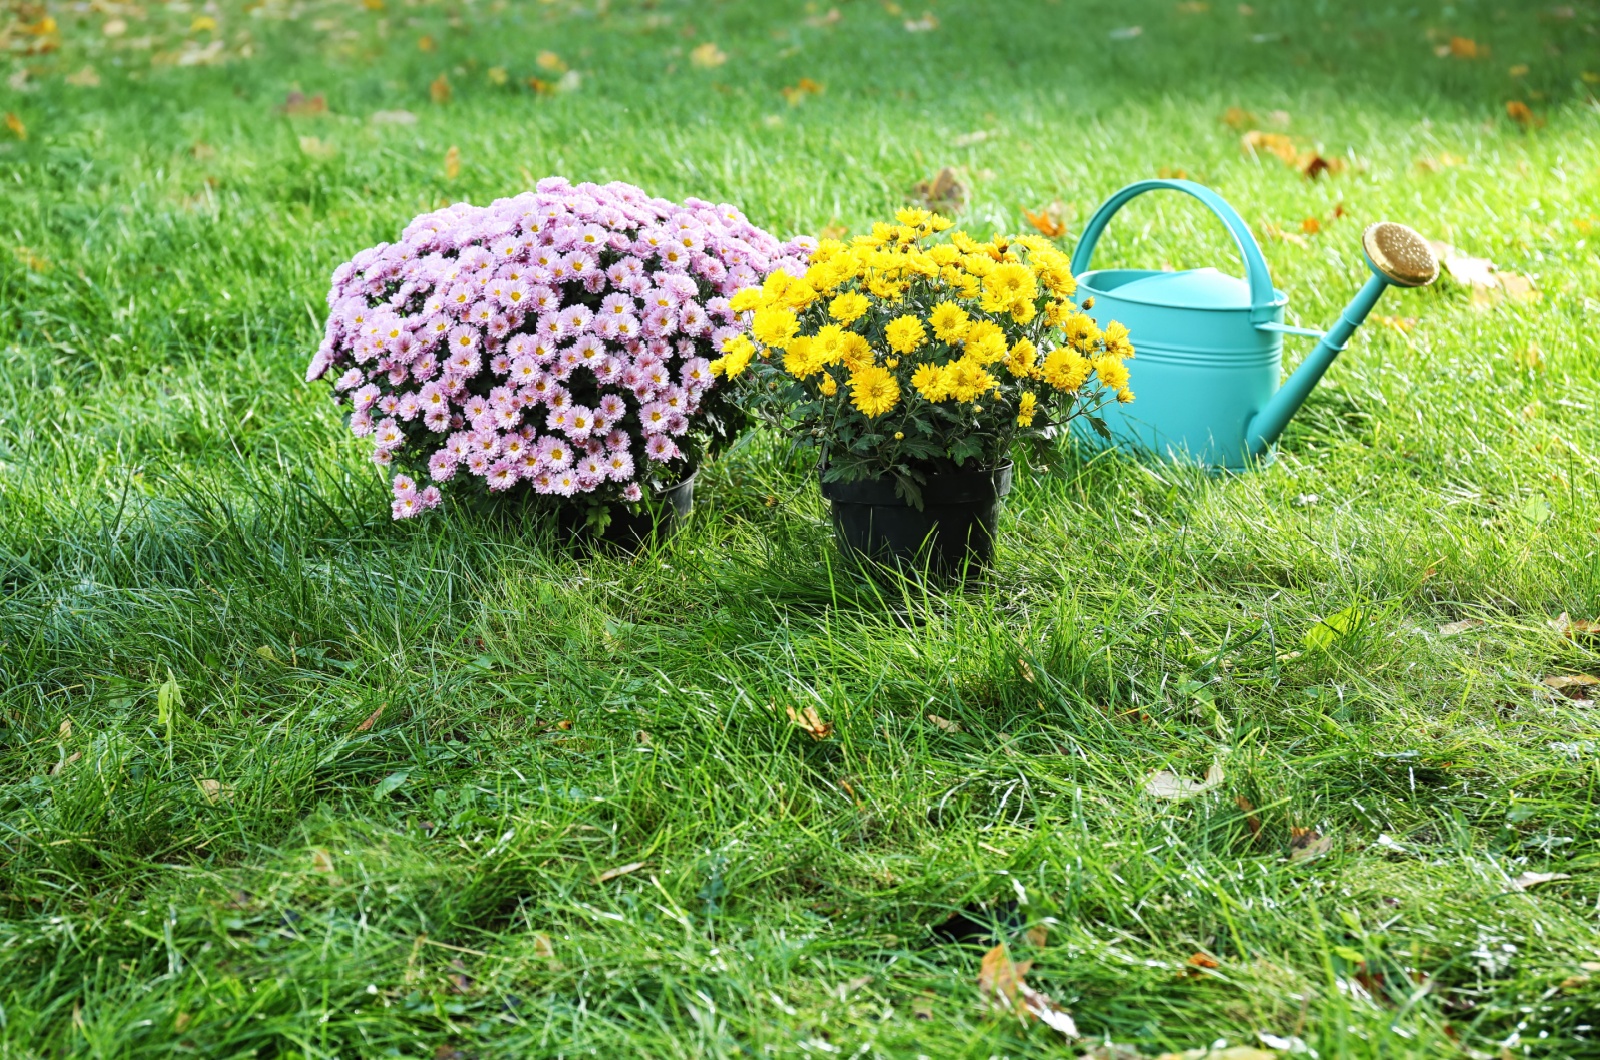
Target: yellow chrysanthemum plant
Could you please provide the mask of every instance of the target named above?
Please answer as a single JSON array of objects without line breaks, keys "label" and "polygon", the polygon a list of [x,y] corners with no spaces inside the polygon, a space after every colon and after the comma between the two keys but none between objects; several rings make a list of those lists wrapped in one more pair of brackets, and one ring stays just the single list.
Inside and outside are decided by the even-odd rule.
[{"label": "yellow chrysanthemum plant", "polygon": [[732,309],[749,314],[750,330],[727,338],[710,370],[745,383],[743,393],[754,411],[822,450],[824,482],[894,476],[899,495],[920,508],[921,485],[931,473],[1003,465],[1018,440],[1045,440],[1074,417],[1090,416],[1108,400],[1132,401],[1125,360],[1135,354],[1125,327],[1112,321],[1102,330],[1073,300],[1075,285],[1066,254],[1036,235],[978,241],[927,210],[908,209],[849,242],[820,240],[803,277],[773,272],[762,286],[743,289],[732,298]]}]

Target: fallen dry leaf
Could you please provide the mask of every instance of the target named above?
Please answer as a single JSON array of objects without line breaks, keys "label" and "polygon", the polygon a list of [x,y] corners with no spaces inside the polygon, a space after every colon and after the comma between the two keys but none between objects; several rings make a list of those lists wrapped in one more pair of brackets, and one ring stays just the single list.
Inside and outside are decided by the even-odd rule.
[{"label": "fallen dry leaf", "polygon": [[1144,792],[1154,797],[1165,799],[1182,799],[1208,791],[1222,783],[1225,778],[1220,762],[1215,760],[1209,769],[1203,782],[1197,782],[1180,776],[1169,770],[1159,770],[1149,775],[1143,785]]},{"label": "fallen dry leaf", "polygon": [[1260,819],[1255,813],[1256,808],[1249,798],[1241,795],[1235,798],[1236,805],[1246,814],[1245,820],[1253,838],[1259,838],[1262,826]]},{"label": "fallen dry leaf", "polygon": [[1108,35],[1112,40],[1131,40],[1140,37],[1143,33],[1142,26],[1136,25],[1131,26],[1121,27],[1111,30]]},{"label": "fallen dry leaf", "polygon": [[70,717],[65,719],[58,725],[58,739],[63,740],[70,738],[73,732],[73,725]]},{"label": "fallen dry leaf", "polygon": [[832,723],[823,721],[817,713],[814,707],[807,706],[803,712],[797,712],[793,706],[786,706],[787,715],[793,724],[805,731],[816,740],[824,740],[832,734],[834,727]]},{"label": "fallen dry leaf", "polygon": [[927,719],[941,730],[952,733],[961,731],[959,724],[955,722],[931,713],[927,715]]},{"label": "fallen dry leaf", "polygon": [[199,788],[208,803],[214,805],[220,802],[226,802],[232,799],[235,793],[235,787],[230,784],[225,784],[215,779],[207,778],[197,780]]},{"label": "fallen dry leaf", "polygon": [[376,125],[391,125],[406,126],[415,125],[419,119],[415,114],[407,110],[381,110],[373,113],[369,120]]},{"label": "fallen dry leaf", "polygon": [[287,95],[284,103],[278,108],[280,112],[292,116],[312,116],[326,114],[328,109],[324,94],[320,93],[314,96],[308,97],[301,91],[291,91]]},{"label": "fallen dry leaf", "polygon": [[460,152],[457,146],[451,145],[446,152],[444,162],[444,168],[445,180],[454,182],[460,176],[461,164]]},{"label": "fallen dry leaf", "polygon": [[1581,688],[1600,684],[1600,677],[1584,674],[1563,676],[1549,676],[1542,679],[1543,684],[1553,689],[1560,690],[1571,688]]},{"label": "fallen dry leaf", "polygon": [[538,53],[535,59],[536,65],[541,69],[559,76],[567,71],[568,65],[556,52],[545,50]]},{"label": "fallen dry leaf", "polygon": [[1314,829],[1304,828],[1291,828],[1290,851],[1290,861],[1295,862],[1307,861],[1323,856],[1333,849],[1333,840]]},{"label": "fallen dry leaf", "polygon": [[[1061,200],[1056,200],[1036,213],[1024,208],[1022,212],[1030,225],[1047,238],[1056,239],[1066,234],[1067,229],[1063,219],[1065,208]],[[1032,679],[1030,674],[1028,680]]]},{"label": "fallen dry leaf", "polygon": [[1231,106],[1222,114],[1221,121],[1237,132],[1258,124],[1258,117],[1252,112],[1236,106]]},{"label": "fallen dry leaf", "polygon": [[417,46],[420,51],[425,52],[432,52],[436,50],[436,44],[433,38],[429,35],[420,35],[417,41]]},{"label": "fallen dry leaf", "polygon": [[1438,45],[1435,49],[1435,54],[1442,58],[1449,57],[1466,60],[1472,60],[1486,57],[1491,53],[1488,46],[1480,45],[1473,39],[1460,36],[1453,36],[1448,43]]},{"label": "fallen dry leaf", "polygon": [[1079,1032],[1071,1015],[1047,996],[1027,985],[1024,978],[1033,961],[1011,962],[1004,945],[999,945],[987,952],[981,963],[979,977],[980,992],[996,1012],[1015,1011],[1023,1018],[1033,1017],[1070,1039],[1079,1038]]},{"label": "fallen dry leaf", "polygon": [[551,938],[542,933],[535,933],[533,937],[535,956],[543,960],[550,971],[559,971],[563,969],[563,965],[556,956]]},{"label": "fallen dry leaf", "polygon": [[1301,156],[1297,161],[1296,166],[1306,178],[1314,180],[1326,173],[1330,175],[1336,174],[1343,170],[1344,164],[1343,159],[1331,159],[1323,157],[1319,152],[1313,151]]},{"label": "fallen dry leaf", "polygon": [[635,862],[605,871],[595,878],[595,884],[601,884],[613,879],[632,873],[644,867],[647,862]]},{"label": "fallen dry leaf", "polygon": [[1188,958],[1186,964],[1197,968],[1212,969],[1219,968],[1221,962],[1214,957],[1202,951],[1197,951]]},{"label": "fallen dry leaf", "polygon": [[49,772],[53,776],[59,775],[65,768],[80,760],[82,756],[80,752],[75,751],[64,759],[58,760]]},{"label": "fallen dry leaf", "polygon": [[382,704],[367,717],[355,728],[354,732],[363,732],[370,731],[381,716],[386,708],[386,704]]},{"label": "fallen dry leaf", "polygon": [[802,77],[795,86],[785,86],[780,90],[787,103],[791,106],[799,106],[809,95],[820,95],[825,91],[825,87],[820,83],[808,77]]},{"label": "fallen dry leaf", "polygon": [[446,75],[441,74],[429,84],[429,92],[432,102],[437,105],[444,105],[449,103],[452,97],[452,87]]},{"label": "fallen dry leaf", "polygon": [[450,963],[451,973],[448,978],[450,992],[457,994],[465,994],[471,991],[472,980],[462,959],[458,957],[452,959]]},{"label": "fallen dry leaf", "polygon": [[1474,618],[1467,618],[1438,627],[1438,633],[1443,636],[1451,636],[1485,625],[1482,620]]},{"label": "fallen dry leaf", "polygon": [[508,84],[509,80],[509,75],[505,67],[499,66],[495,66],[489,68],[486,72],[486,77],[491,84],[497,87],[502,87]]},{"label": "fallen dry leaf", "polygon": [[919,181],[913,190],[913,200],[918,204],[936,213],[949,217],[959,214],[966,202],[966,189],[957,179],[954,170],[944,166],[931,180]]},{"label": "fallen dry leaf", "polygon": [[1510,886],[1517,891],[1526,891],[1531,888],[1546,883],[1567,879],[1571,876],[1566,873],[1547,873],[1525,872],[1509,882]]},{"label": "fallen dry leaf", "polygon": [[1315,217],[1307,217],[1301,223],[1301,231],[1306,234],[1318,234],[1321,230],[1321,223],[1319,219]]},{"label": "fallen dry leaf", "polygon": [[1279,1060],[1279,1053],[1247,1046],[1234,1046],[1217,1049],[1200,1048],[1160,1054],[1155,1060]]},{"label": "fallen dry leaf", "polygon": [[693,49],[690,54],[691,63],[696,67],[708,69],[718,67],[726,63],[728,56],[717,44],[708,41],[699,45]]},{"label": "fallen dry leaf", "polygon": [[1508,118],[1523,128],[1537,127],[1544,125],[1544,120],[1534,114],[1530,107],[1525,102],[1518,100],[1512,100],[1505,103],[1505,110]]},{"label": "fallen dry leaf", "polygon": [[1447,152],[1444,152],[1436,156],[1427,156],[1417,160],[1416,166],[1427,172],[1436,172],[1440,170],[1464,164],[1464,160]]},{"label": "fallen dry leaf", "polygon": [[1279,133],[1264,132],[1258,129],[1252,129],[1243,134],[1241,141],[1242,148],[1248,153],[1254,154],[1267,153],[1277,157],[1286,164],[1297,165],[1301,154],[1294,142],[1289,136]]},{"label": "fallen dry leaf", "polygon": [[6,127],[17,139],[26,141],[29,136],[25,125],[15,113],[7,112],[4,117],[4,123]]},{"label": "fallen dry leaf", "polygon": [[334,865],[331,855],[326,849],[319,847],[313,847],[310,851],[312,870],[317,873],[330,874],[334,871]]},{"label": "fallen dry leaf", "polygon": [[1048,942],[1048,929],[1046,925],[1041,923],[1026,930],[1023,934],[1027,942],[1034,947],[1043,947]]},{"label": "fallen dry leaf", "polygon": [[912,1012],[915,1019],[922,1021],[931,1021],[933,1017],[933,1005],[934,995],[926,993],[912,1000]]},{"label": "fallen dry leaf", "polygon": [[86,65],[76,72],[67,76],[64,80],[68,84],[77,87],[98,87],[101,83],[100,77],[95,69],[91,66]]},{"label": "fallen dry leaf", "polygon": [[930,32],[938,28],[939,23],[937,18],[930,12],[925,12],[920,18],[907,20],[903,24],[906,32]]}]

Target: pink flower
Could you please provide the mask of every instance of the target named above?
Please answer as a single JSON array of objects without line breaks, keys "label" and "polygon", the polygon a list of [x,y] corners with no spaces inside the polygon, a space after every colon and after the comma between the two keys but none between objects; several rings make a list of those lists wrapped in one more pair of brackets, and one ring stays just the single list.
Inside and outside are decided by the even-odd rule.
[{"label": "pink flower", "polygon": [[614,481],[624,481],[632,476],[634,465],[632,455],[626,449],[613,449],[606,456],[603,463],[607,477]]},{"label": "pink flower", "polygon": [[429,473],[431,478],[436,481],[446,481],[453,477],[456,469],[457,459],[450,451],[442,449],[435,452],[429,459]]},{"label": "pink flower", "polygon": [[655,434],[648,439],[645,447],[647,455],[653,460],[659,462],[667,462],[681,457],[681,451],[671,439],[664,434]]},{"label": "pink flower", "polygon": [[624,487],[621,493],[623,500],[629,503],[636,503],[642,499],[642,490],[640,486],[637,482],[628,482]]}]

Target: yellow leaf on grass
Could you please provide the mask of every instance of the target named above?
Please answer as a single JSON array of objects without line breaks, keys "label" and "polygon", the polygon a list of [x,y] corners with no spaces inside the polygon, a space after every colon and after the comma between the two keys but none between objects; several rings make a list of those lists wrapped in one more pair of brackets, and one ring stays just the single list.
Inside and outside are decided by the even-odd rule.
[{"label": "yellow leaf on grass", "polygon": [[1237,131],[1246,129],[1258,123],[1258,117],[1252,112],[1236,106],[1230,106],[1221,117],[1222,122]]},{"label": "yellow leaf on grass", "polygon": [[333,143],[314,136],[302,136],[298,138],[300,148],[303,154],[316,159],[325,160],[332,158],[337,154],[337,146]]},{"label": "yellow leaf on grass", "polygon": [[1516,64],[1509,68],[1508,72],[1509,76],[1518,78],[1527,76],[1530,71],[1529,64]]},{"label": "yellow leaf on grass", "polygon": [[600,884],[625,875],[630,874],[644,867],[646,862],[635,862],[605,871],[595,878],[595,883]]},{"label": "yellow leaf on grass", "polygon": [[1482,619],[1468,618],[1438,626],[1438,631],[1441,636],[1453,636],[1471,629],[1484,625]]},{"label": "yellow leaf on grass", "polygon": [[190,30],[191,33],[205,32],[215,32],[218,27],[216,20],[208,15],[201,15],[194,18],[191,23]]},{"label": "yellow leaf on grass", "polygon": [[1290,861],[1297,862],[1311,860],[1330,852],[1333,847],[1333,840],[1314,829],[1291,827],[1290,852]]},{"label": "yellow leaf on grass", "polygon": [[436,50],[436,44],[433,38],[429,35],[420,35],[417,41],[418,50],[425,52],[432,52]]},{"label": "yellow leaf on grass", "polygon": [[1289,165],[1295,165],[1299,162],[1300,152],[1293,140],[1286,134],[1265,132],[1255,128],[1246,132],[1241,138],[1241,146],[1247,153],[1258,154],[1265,153],[1273,155]]},{"label": "yellow leaf on grass", "polygon": [[370,731],[379,719],[385,710],[386,704],[381,705],[368,716],[355,728],[354,732],[363,732]]},{"label": "yellow leaf on grass", "polygon": [[807,706],[803,712],[797,712],[793,706],[786,706],[786,712],[788,717],[793,724],[805,731],[816,740],[824,740],[832,734],[834,727],[832,723],[823,721],[817,713],[814,707]]},{"label": "yellow leaf on grass", "polygon": [[1584,674],[1575,675],[1549,676],[1542,679],[1542,684],[1555,690],[1580,689],[1600,685],[1600,677]]},{"label": "yellow leaf on grass", "polygon": [[1524,128],[1539,126],[1544,124],[1543,119],[1536,116],[1531,109],[1525,102],[1518,100],[1512,100],[1505,103],[1505,110],[1508,118]]},{"label": "yellow leaf on grass", "polygon": [[509,80],[509,76],[506,68],[499,66],[488,68],[487,74],[487,78],[492,85],[499,86],[503,86],[507,84]]},{"label": "yellow leaf on grass", "polygon": [[67,76],[64,80],[70,85],[77,87],[98,87],[101,83],[100,77],[94,67],[86,65],[76,72]]},{"label": "yellow leaf on grass", "polygon": [[953,733],[961,731],[958,723],[930,713],[926,716],[930,722],[943,731]]},{"label": "yellow leaf on grass", "polygon": [[727,55],[716,43],[707,41],[697,46],[690,52],[690,60],[694,66],[702,68],[714,68],[723,65],[728,59]]},{"label": "yellow leaf on grass", "polygon": [[978,984],[980,992],[996,1012],[1015,1011],[1022,1019],[1035,1018],[1070,1039],[1077,1039],[1080,1034],[1071,1015],[1046,995],[1034,989],[1025,982],[1025,974],[1032,967],[1033,961],[1012,962],[1003,943],[987,952],[981,962]]},{"label": "yellow leaf on grass", "polygon": [[293,116],[313,116],[325,114],[328,110],[325,96],[321,93],[309,97],[300,91],[292,91],[287,94],[284,104],[279,108],[283,113]]},{"label": "yellow leaf on grass", "polygon": [[207,802],[213,805],[231,800],[235,793],[235,787],[210,778],[196,780],[198,785]]},{"label": "yellow leaf on grass", "polygon": [[319,847],[312,847],[310,851],[311,865],[314,872],[325,874],[332,874],[334,870],[334,864],[331,854],[326,849]]},{"label": "yellow leaf on grass", "polygon": [[453,145],[447,149],[444,161],[444,173],[447,181],[454,181],[459,178],[461,167],[460,153],[457,146]]},{"label": "yellow leaf on grass", "polygon": [[446,75],[441,74],[430,83],[429,89],[430,97],[436,105],[443,105],[450,102],[452,95],[452,87]]},{"label": "yellow leaf on grass", "polygon": [[15,113],[7,112],[4,118],[5,127],[18,139],[25,141],[28,137],[27,128],[20,118]]},{"label": "yellow leaf on grass", "polygon": [[798,106],[808,96],[822,94],[825,90],[824,85],[808,77],[802,77],[796,85],[783,87],[780,91],[790,106]]},{"label": "yellow leaf on grass", "polygon": [[546,50],[538,53],[535,59],[536,65],[541,69],[558,75],[567,71],[568,67],[558,54],[552,51]]},{"label": "yellow leaf on grass", "polygon": [[1060,238],[1068,231],[1062,218],[1065,208],[1062,202],[1056,200],[1036,213],[1025,208],[1022,211],[1025,218],[1032,227],[1047,238],[1053,239]]},{"label": "yellow leaf on grass", "polygon": [[1547,873],[1525,872],[1509,882],[1510,886],[1517,891],[1525,891],[1540,884],[1562,880],[1571,878],[1568,873]]}]

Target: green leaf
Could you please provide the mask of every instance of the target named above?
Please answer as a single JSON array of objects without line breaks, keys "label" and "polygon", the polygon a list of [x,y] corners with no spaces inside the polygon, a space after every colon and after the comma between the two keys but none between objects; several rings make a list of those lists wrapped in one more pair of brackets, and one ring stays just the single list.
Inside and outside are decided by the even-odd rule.
[{"label": "green leaf", "polygon": [[1353,964],[1365,964],[1365,955],[1361,952],[1350,947],[1342,945],[1335,945],[1333,949],[1334,954],[1338,956],[1344,960]]},{"label": "green leaf", "polygon": [[1323,619],[1308,629],[1304,636],[1304,643],[1307,649],[1325,651],[1330,649],[1343,638],[1355,632],[1365,624],[1369,616],[1363,605],[1353,605]]},{"label": "green leaf", "polygon": [[1554,511],[1543,496],[1533,496],[1522,507],[1519,513],[1522,519],[1531,525],[1538,526],[1551,520],[1554,515]]},{"label": "green leaf", "polygon": [[403,769],[393,772],[378,783],[374,791],[374,799],[381,800],[386,798],[405,783],[409,777],[410,770]]}]

